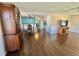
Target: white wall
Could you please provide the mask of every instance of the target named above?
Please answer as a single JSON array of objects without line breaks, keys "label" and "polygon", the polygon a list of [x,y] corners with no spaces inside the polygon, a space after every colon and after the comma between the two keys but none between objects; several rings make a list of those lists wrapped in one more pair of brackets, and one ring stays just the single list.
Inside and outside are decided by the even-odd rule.
[{"label": "white wall", "polygon": [[43,20],[40,20],[40,28],[42,31],[43,27]]},{"label": "white wall", "polygon": [[[53,34],[57,33],[57,29],[56,26],[53,26],[51,20],[52,22],[51,16],[47,16],[47,22],[46,29],[48,33],[52,35]],[[54,19],[53,18],[53,20],[54,20]]]},{"label": "white wall", "polygon": [[49,34],[50,32],[51,36],[52,34],[56,34],[58,29],[57,30],[58,24],[58,20],[69,20],[68,15],[60,14],[49,14],[47,18],[47,28],[51,27],[50,28]]},{"label": "white wall", "polygon": [[72,15],[68,18],[70,18],[70,31],[74,32],[79,33],[79,15]]},{"label": "white wall", "polygon": [[5,49],[3,36],[1,24],[1,20],[0,23],[0,56],[2,56],[6,55],[6,53]]},{"label": "white wall", "polygon": [[50,32],[51,24],[51,17],[49,16],[47,16],[47,23],[46,28],[47,32]]}]

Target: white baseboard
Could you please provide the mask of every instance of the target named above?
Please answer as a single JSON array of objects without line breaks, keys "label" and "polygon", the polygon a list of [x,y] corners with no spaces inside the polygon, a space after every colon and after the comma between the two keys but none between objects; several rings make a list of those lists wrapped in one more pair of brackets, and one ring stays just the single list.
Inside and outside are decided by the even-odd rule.
[{"label": "white baseboard", "polygon": [[75,29],[69,29],[69,31],[77,33],[79,33],[79,30]]}]

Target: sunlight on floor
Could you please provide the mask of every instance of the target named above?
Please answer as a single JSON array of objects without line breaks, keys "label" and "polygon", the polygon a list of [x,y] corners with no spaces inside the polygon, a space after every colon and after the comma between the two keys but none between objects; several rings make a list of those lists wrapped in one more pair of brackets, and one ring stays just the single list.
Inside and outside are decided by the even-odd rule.
[{"label": "sunlight on floor", "polygon": [[35,36],[34,36],[37,41],[39,38],[39,34],[37,33],[35,33]]}]

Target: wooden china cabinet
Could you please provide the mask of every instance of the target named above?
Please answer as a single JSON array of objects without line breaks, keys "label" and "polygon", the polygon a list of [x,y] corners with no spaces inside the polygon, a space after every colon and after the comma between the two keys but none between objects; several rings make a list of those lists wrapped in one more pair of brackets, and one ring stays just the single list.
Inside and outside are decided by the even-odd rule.
[{"label": "wooden china cabinet", "polygon": [[0,12],[2,24],[3,30],[4,39],[5,43],[6,51],[8,52],[12,51],[19,50],[22,42],[22,36],[21,38],[22,34],[20,28],[20,13],[18,9],[18,8],[11,4],[0,3]]}]

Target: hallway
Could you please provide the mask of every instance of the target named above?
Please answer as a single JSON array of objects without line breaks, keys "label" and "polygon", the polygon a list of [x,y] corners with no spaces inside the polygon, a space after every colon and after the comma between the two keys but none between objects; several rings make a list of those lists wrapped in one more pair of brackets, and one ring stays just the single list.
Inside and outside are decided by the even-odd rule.
[{"label": "hallway", "polygon": [[56,34],[51,36],[49,34],[42,31],[40,32],[38,32],[33,35],[27,35],[27,33],[24,33],[24,36],[23,43],[22,47],[20,51],[18,51],[11,53],[6,54],[9,55],[13,56],[11,55],[16,56],[14,55],[18,56],[16,55],[20,56],[18,55],[23,56],[65,56],[69,55],[70,56],[75,55],[79,55],[79,44],[78,46],[79,40],[78,41],[79,37],[79,34],[75,33],[71,33],[71,31],[69,35],[64,35],[66,36],[62,35],[64,36],[57,35],[56,37]]}]

